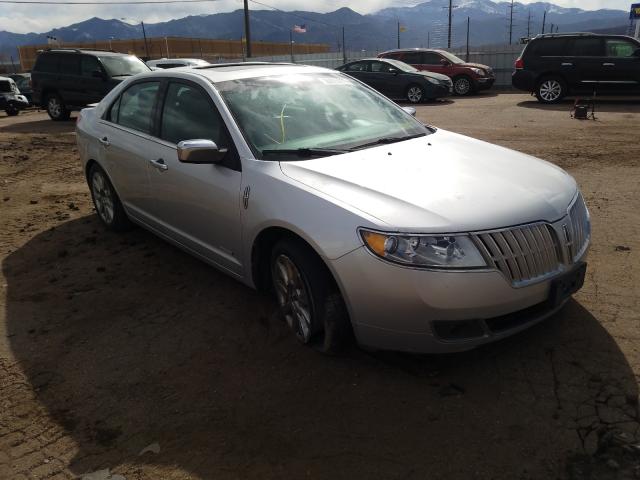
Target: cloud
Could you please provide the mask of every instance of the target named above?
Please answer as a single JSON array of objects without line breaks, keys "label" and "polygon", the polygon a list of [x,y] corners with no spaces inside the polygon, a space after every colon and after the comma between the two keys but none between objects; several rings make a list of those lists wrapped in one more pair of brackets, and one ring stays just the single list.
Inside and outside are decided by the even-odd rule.
[{"label": "cloud", "polygon": [[[95,16],[108,19],[126,17],[136,21],[142,19],[146,24],[193,15],[227,12],[242,8],[242,0],[220,0],[210,2],[186,4],[150,5],[133,6],[129,5],[92,5],[88,6],[50,5],[23,5],[3,4],[0,16],[0,29],[18,33],[44,32],[53,28],[66,26]],[[259,0],[284,10],[302,10],[324,12],[332,11],[342,7],[348,7],[362,14],[370,13],[389,6],[407,6],[419,4],[422,0],[276,0]],[[585,9],[595,9],[604,8],[628,10],[631,0],[556,0],[556,4],[566,7],[575,7]],[[251,2],[250,9],[266,9],[266,7]],[[538,0],[518,0],[522,3],[531,3]]]}]

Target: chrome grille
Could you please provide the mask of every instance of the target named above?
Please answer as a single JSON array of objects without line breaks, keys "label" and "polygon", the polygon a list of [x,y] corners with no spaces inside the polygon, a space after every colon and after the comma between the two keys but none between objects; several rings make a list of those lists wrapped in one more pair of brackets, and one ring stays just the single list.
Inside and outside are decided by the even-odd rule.
[{"label": "chrome grille", "polygon": [[590,223],[589,214],[583,198],[580,193],[569,209],[569,218],[570,228],[569,235],[565,231],[566,239],[566,243],[571,261],[574,262],[583,255],[590,239]]},{"label": "chrome grille", "polygon": [[561,266],[560,246],[553,228],[547,224],[539,223],[510,228],[497,231],[476,233],[474,237],[481,248],[491,267],[497,268],[514,285],[531,282],[559,270]]}]

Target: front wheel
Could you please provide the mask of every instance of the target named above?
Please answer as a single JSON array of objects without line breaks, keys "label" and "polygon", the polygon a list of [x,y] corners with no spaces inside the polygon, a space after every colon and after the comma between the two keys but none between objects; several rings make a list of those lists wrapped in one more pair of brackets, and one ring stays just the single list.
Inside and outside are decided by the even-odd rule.
[{"label": "front wheel", "polygon": [[272,251],[271,258],[271,274],[277,302],[282,316],[298,341],[304,344],[316,344],[325,352],[334,352],[343,349],[351,339],[351,327],[344,303],[327,268],[319,257],[303,242],[287,238],[278,242]]},{"label": "front wheel", "polygon": [[5,113],[9,116],[15,116],[19,114],[19,109],[13,106],[9,106],[5,109]]},{"label": "front wheel", "polygon": [[473,84],[471,78],[466,76],[462,75],[457,77],[453,81],[453,90],[456,95],[461,96],[469,95],[473,93]]},{"label": "front wheel", "polygon": [[415,85],[410,85],[407,89],[406,93],[406,97],[409,102],[416,104],[422,101],[424,97],[424,91],[422,87],[414,84]]},{"label": "front wheel", "polygon": [[557,103],[562,100],[566,93],[566,88],[564,83],[561,79],[554,77],[548,77],[541,80],[536,87],[535,95],[540,103],[549,104]]},{"label": "front wheel", "polygon": [[100,219],[107,228],[114,231],[123,231],[128,229],[131,225],[118,196],[104,170],[95,163],[89,171],[88,180],[94,205]]},{"label": "front wheel", "polygon": [[47,97],[46,102],[47,113],[52,120],[57,121],[62,121],[70,119],[70,111],[66,107],[60,96],[56,94],[52,94]]}]

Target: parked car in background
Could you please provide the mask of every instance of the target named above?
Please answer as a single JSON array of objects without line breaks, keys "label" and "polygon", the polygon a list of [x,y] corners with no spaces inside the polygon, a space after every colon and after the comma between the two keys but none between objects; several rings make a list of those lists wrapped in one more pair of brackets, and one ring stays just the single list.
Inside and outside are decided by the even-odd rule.
[{"label": "parked car in background", "polygon": [[429,72],[421,72],[407,64],[396,60],[372,58],[348,63],[336,69],[355,78],[377,90],[390,98],[405,100],[413,103],[445,97],[450,95],[452,91],[452,82],[447,76]]},{"label": "parked car in background", "polygon": [[19,111],[28,107],[29,103],[25,96],[21,94],[15,82],[12,78],[0,76],[0,109],[4,110],[7,115],[12,116],[18,115]]},{"label": "parked car in background", "polygon": [[304,65],[244,63],[154,71],[126,80],[96,106],[82,110],[77,123],[78,151],[99,218],[108,229],[123,230],[134,221],[249,286],[274,292],[282,315],[299,341],[332,351],[354,336],[360,344],[373,348],[432,353],[466,350],[519,332],[558,311],[583,284],[590,236],[589,214],[575,180],[559,167],[527,155],[423,124],[386,97],[353,78],[332,70]]},{"label": "parked car in background", "polygon": [[561,101],[566,95],[593,94],[640,94],[640,41],[631,37],[619,35],[603,35],[588,33],[559,33],[539,35],[528,42],[519,58],[515,61],[515,70],[512,77],[512,83],[515,88],[534,93],[540,103],[555,103]]},{"label": "parked car in background", "polygon": [[80,109],[90,104],[99,102],[107,93],[125,78],[150,71],[149,67],[136,56],[109,51],[56,48],[43,51],[37,56],[32,72],[33,103],[46,109],[51,119],[56,121],[68,119],[71,111]]},{"label": "parked car in background", "polygon": [[454,55],[443,50],[416,48],[411,49],[400,49],[384,52],[378,55],[379,58],[389,58],[399,60],[410,65],[419,70],[443,74],[448,76],[453,82],[453,90],[456,95],[468,95],[491,88],[496,80],[492,68],[486,65],[466,62]]},{"label": "parked car in background", "polygon": [[31,77],[31,73],[19,73],[17,74],[9,74],[8,76],[14,80],[21,94],[26,97],[30,104],[32,104],[32,96]]},{"label": "parked car in background", "polygon": [[179,58],[172,58],[170,59],[164,58],[160,59],[147,61],[146,64],[151,68],[165,69],[181,67],[191,67],[206,66],[211,64],[203,59]]}]

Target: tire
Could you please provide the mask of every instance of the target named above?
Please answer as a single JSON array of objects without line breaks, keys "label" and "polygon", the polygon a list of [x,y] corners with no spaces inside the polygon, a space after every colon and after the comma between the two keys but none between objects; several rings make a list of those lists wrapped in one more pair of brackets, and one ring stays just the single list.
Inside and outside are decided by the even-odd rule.
[{"label": "tire", "polygon": [[9,116],[15,116],[19,114],[19,109],[16,109],[18,108],[12,106],[8,106],[5,110],[5,113]]},{"label": "tire", "polygon": [[45,104],[47,112],[50,118],[54,121],[64,121],[70,119],[70,112],[65,106],[63,101],[59,95],[55,94],[48,94],[45,100]]},{"label": "tire", "polygon": [[453,78],[453,91],[455,95],[461,96],[465,96],[473,94],[474,92],[473,82],[470,77],[465,75],[461,75]]},{"label": "tire", "polygon": [[423,87],[419,85],[415,84],[410,84],[407,88],[405,95],[407,100],[411,103],[415,104],[419,103],[424,100],[425,94]]},{"label": "tire", "polygon": [[100,221],[110,230],[115,231],[125,231],[130,229],[131,223],[126,214],[118,196],[113,186],[108,177],[102,168],[95,163],[90,169],[88,177],[88,182],[93,202]]},{"label": "tire", "polygon": [[536,85],[535,94],[539,102],[545,104],[554,104],[560,102],[567,94],[566,84],[560,77],[550,76],[541,79]]},{"label": "tire", "polygon": [[344,302],[326,266],[313,250],[301,241],[288,238],[279,241],[272,250],[270,266],[274,290],[280,314],[294,334],[299,342],[316,347],[326,353],[337,353],[349,345],[354,337]]}]

